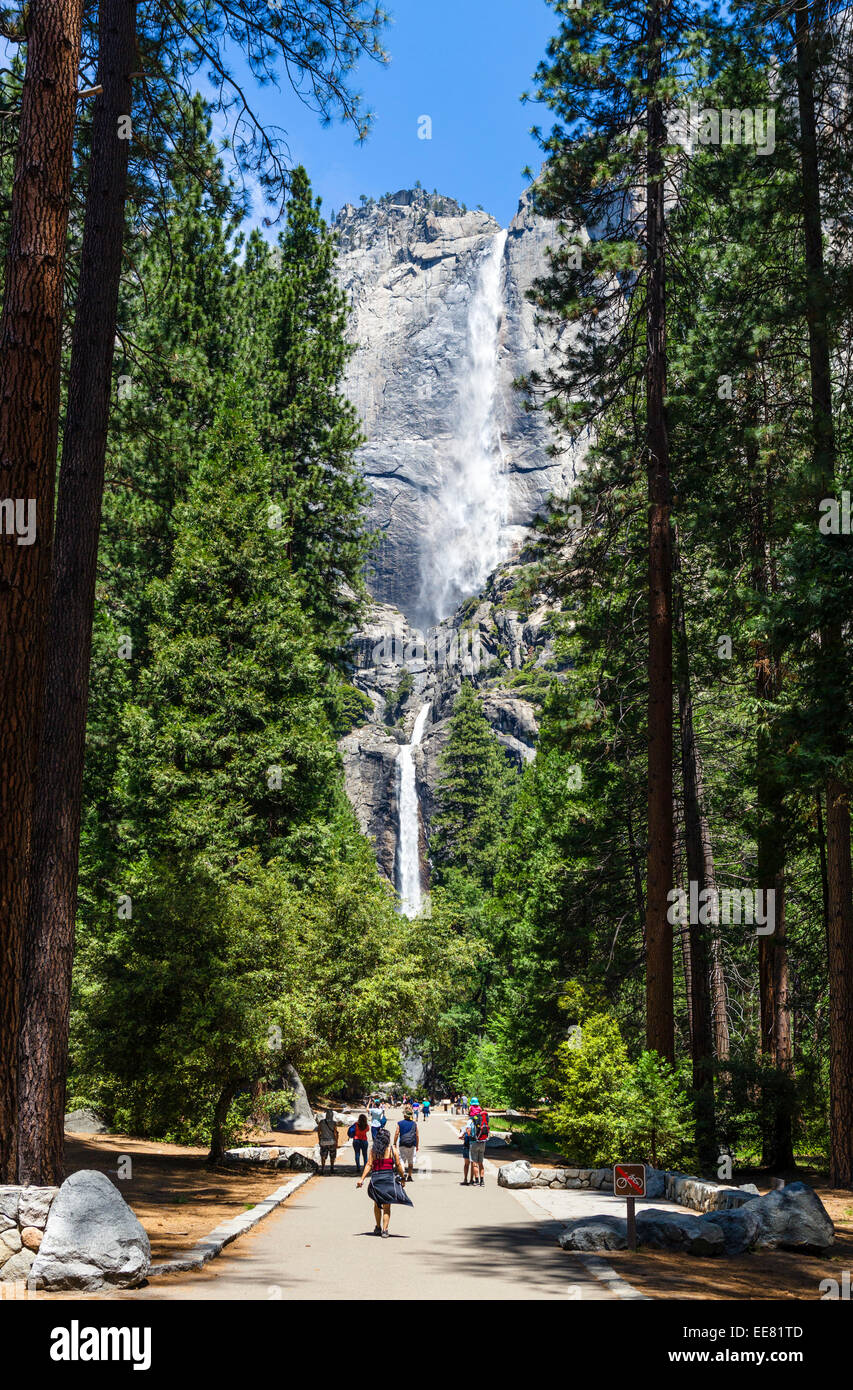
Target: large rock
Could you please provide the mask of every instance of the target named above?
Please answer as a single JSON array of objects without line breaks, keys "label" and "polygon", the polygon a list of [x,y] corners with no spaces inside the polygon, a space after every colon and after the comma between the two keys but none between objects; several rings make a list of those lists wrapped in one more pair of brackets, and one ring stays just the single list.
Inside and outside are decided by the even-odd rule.
[{"label": "large rock", "polygon": [[143,1282],[150,1266],[150,1244],[146,1232],[117,1189],[105,1174],[91,1170],[82,1170],[72,1174],[62,1185],[51,1207],[41,1246],[33,1264],[31,1276],[36,1286],[52,1290],[67,1289],[89,1291],[108,1285],[116,1287],[134,1287]]},{"label": "large rock", "polygon": [[754,1204],[747,1204],[740,1208],[710,1212],[699,1218],[705,1223],[711,1224],[722,1232],[725,1254],[732,1256],[742,1254],[754,1247],[762,1230],[761,1217]]},{"label": "large rock", "polygon": [[500,1149],[511,1145],[512,1141],[511,1133],[506,1130],[501,1132],[491,1132],[486,1141],[486,1145],[487,1149]]},{"label": "large rock", "polygon": [[761,1230],[755,1243],[757,1248],[779,1248],[818,1252],[824,1251],[833,1244],[835,1236],[833,1223],[816,1193],[803,1182],[796,1182],[752,1200],[749,1209],[761,1219]]},{"label": "large rock", "polygon": [[16,1225],[0,1234],[0,1266],[13,1255],[20,1251],[22,1246],[21,1232]]},{"label": "large rock", "polygon": [[653,1199],[660,1198],[665,1195],[666,1175],[665,1170],[657,1170],[646,1164],[646,1196]]},{"label": "large rock", "polygon": [[608,1215],[598,1215],[589,1217],[576,1219],[566,1224],[566,1229],[559,1237],[559,1245],[564,1249],[580,1251],[619,1250],[628,1249],[626,1218]]},{"label": "large rock", "polygon": [[513,1189],[529,1188],[534,1185],[534,1171],[529,1163],[523,1160],[519,1160],[502,1166],[498,1174],[498,1186]]},{"label": "large rock", "polygon": [[294,1067],[288,1065],[283,1076],[283,1087],[293,1092],[294,1102],[292,1112],[282,1117],[278,1117],[272,1125],[273,1130],[280,1132],[295,1133],[311,1132],[316,1129],[316,1121],[303,1084]]},{"label": "large rock", "polygon": [[709,1255],[723,1253],[724,1239],[722,1231],[711,1223],[705,1223],[702,1218],[686,1212],[676,1212],[647,1209],[636,1214],[638,1243],[648,1248],[666,1250],[683,1250],[692,1254]]},{"label": "large rock", "polygon": [[96,1112],[92,1109],[84,1108],[66,1114],[64,1121],[65,1131],[70,1133],[93,1134],[103,1134],[108,1133],[108,1129]]}]

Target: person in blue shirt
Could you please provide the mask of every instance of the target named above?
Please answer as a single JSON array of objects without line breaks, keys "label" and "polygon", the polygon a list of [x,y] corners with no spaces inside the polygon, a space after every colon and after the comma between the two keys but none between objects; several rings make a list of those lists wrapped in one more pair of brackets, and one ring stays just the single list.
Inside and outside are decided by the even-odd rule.
[{"label": "person in blue shirt", "polygon": [[392,1144],[397,1148],[409,1179],[413,1178],[413,1171],[416,1153],[419,1147],[419,1132],[417,1123],[414,1118],[412,1106],[405,1105],[403,1109],[403,1118],[397,1123]]}]

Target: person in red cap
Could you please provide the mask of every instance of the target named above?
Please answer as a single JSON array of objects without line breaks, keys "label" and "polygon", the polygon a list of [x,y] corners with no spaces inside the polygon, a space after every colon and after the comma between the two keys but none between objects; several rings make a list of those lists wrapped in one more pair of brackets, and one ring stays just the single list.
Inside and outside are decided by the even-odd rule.
[{"label": "person in red cap", "polygon": [[471,1186],[484,1187],[484,1166],[486,1141],[489,1135],[488,1113],[480,1106],[477,1097],[472,1097],[469,1108],[469,1117],[463,1133],[469,1135],[469,1150],[471,1166]]}]

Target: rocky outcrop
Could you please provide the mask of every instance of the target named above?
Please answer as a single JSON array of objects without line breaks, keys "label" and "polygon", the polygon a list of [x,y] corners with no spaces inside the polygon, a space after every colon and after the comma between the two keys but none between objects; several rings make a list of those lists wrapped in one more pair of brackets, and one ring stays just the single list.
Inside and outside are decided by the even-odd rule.
[{"label": "rocky outcrop", "polygon": [[30,1279],[36,1287],[51,1290],[95,1290],[107,1285],[124,1288],[138,1286],[146,1277],[150,1264],[150,1242],[144,1229],[106,1174],[91,1170],[81,1170],[74,1173],[63,1183],[51,1205],[40,1246],[32,1265]]},{"label": "rocky outcrop", "polygon": [[835,1231],[832,1221],[815,1192],[803,1182],[794,1182],[754,1200],[748,1210],[759,1215],[761,1230],[756,1242],[757,1248],[772,1248],[795,1249],[810,1252],[822,1252],[834,1243]]},{"label": "rocky outcrop", "polygon": [[534,758],[538,729],[539,701],[554,673],[553,605],[541,597],[529,611],[520,610],[512,595],[519,564],[502,565],[490,579],[482,595],[462,606],[451,618],[423,636],[400,611],[388,604],[374,604],[352,644],[352,681],[370,701],[372,716],[340,740],[346,789],[363,831],[373,840],[380,869],[394,882],[397,845],[397,761],[401,745],[409,741],[418,711],[429,701],[430,712],[420,745],[413,751],[421,821],[421,848],[425,867],[442,752],[447,741],[447,726],[462,679],[470,679],[482,693],[484,712],[509,760],[520,770]]},{"label": "rocky outcrop", "polygon": [[542,596],[522,612],[513,593],[528,526],[553,494],[569,491],[587,448],[584,439],[557,457],[543,413],[527,411],[514,380],[542,369],[555,344],[537,322],[526,292],[544,270],[553,227],[535,215],[527,193],[506,233],[488,214],[420,190],[404,190],[357,209],[346,205],[337,216],[338,276],[351,304],[349,331],[356,346],[343,387],[361,416],[367,440],[360,455],[372,498],[368,521],[381,536],[367,581],[376,603],[353,643],[353,681],[370,702],[371,715],[340,742],[346,788],[362,830],[373,840],[380,869],[394,882],[397,857],[397,759],[425,702],[432,706],[422,741],[414,754],[423,884],[428,883],[428,846],[447,721],[462,679],[472,679],[483,692],[485,713],[508,757],[520,769],[535,756],[538,707],[553,656],[553,605]]},{"label": "rocky outcrop", "polygon": [[[441,484],[459,432],[459,386],[469,348],[469,311],[483,260],[501,229],[491,216],[419,190],[403,190],[358,209],[346,204],[335,223],[339,246],[338,276],[351,304],[350,334],[357,347],[348,369],[345,390],[361,416],[367,441],[362,451],[363,468],[372,493],[370,523],[382,536],[372,560],[371,591],[380,602],[390,603],[422,626],[426,621],[420,588],[424,557],[433,557],[442,545]],[[500,312],[493,419],[506,479],[501,548],[507,558],[551,493],[565,493],[584,454],[583,442],[558,460],[547,453],[551,438],[542,414],[528,412],[513,380],[543,366],[548,343],[525,293],[546,267],[545,254],[553,228],[533,213],[530,196],[525,194],[507,232],[500,267]]]},{"label": "rocky outcrop", "polygon": [[83,1108],[66,1114],[64,1118],[64,1128],[66,1133],[85,1134],[104,1134],[109,1132],[107,1127],[95,1111],[88,1108]]},{"label": "rocky outcrop", "polygon": [[291,1133],[312,1132],[316,1127],[316,1121],[302,1081],[294,1067],[286,1066],[282,1078],[282,1086],[293,1094],[293,1107],[289,1114],[272,1118],[272,1128],[277,1131]]}]

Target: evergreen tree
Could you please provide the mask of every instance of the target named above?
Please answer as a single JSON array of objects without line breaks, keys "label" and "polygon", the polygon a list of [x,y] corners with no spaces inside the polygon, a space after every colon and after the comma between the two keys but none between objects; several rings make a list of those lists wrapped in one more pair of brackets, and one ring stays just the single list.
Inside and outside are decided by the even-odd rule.
[{"label": "evergreen tree", "polygon": [[347,302],[335,279],[336,252],[333,234],[324,222],[304,169],[298,166],[291,175],[286,224],[272,254],[256,233],[251,237],[238,287],[235,341],[242,346],[241,361],[252,387],[263,446],[277,462],[272,495],[280,510],[280,522],[294,568],[303,577],[305,597],[319,630],[325,633],[328,656],[339,659],[364,593],[362,573],[370,542],[362,516],[369,496],[355,455],[362,440],[357,414],[341,393],[343,374],[354,347],[346,338]]},{"label": "evergreen tree", "polygon": [[448,724],[448,739],[440,756],[430,848],[434,884],[440,887],[448,884],[454,875],[464,875],[486,890],[491,886],[495,873],[497,847],[504,829],[515,780],[510,766],[484,714],[480,697],[471,682],[463,681]]},{"label": "evergreen tree", "polygon": [[[578,327],[570,349],[545,375],[552,418],[573,430],[622,394],[628,437],[645,464],[648,501],[648,704],[646,930],[647,1045],[670,1058],[674,1055],[672,934],[667,915],[673,860],[672,728],[673,720],[670,448],[666,405],[668,368],[667,275],[671,254],[667,225],[668,202],[674,186],[674,146],[668,145],[667,116],[701,50],[699,6],[682,0],[641,0],[614,8],[607,0],[594,0],[575,9],[554,3],[562,23],[538,72],[538,95],[556,114],[558,122],[542,143],[548,157],[536,200],[542,212],[558,220],[563,237],[551,260],[551,276],[538,287],[538,300],[557,324],[572,320]],[[635,345],[644,340],[642,374],[636,374]]]}]

